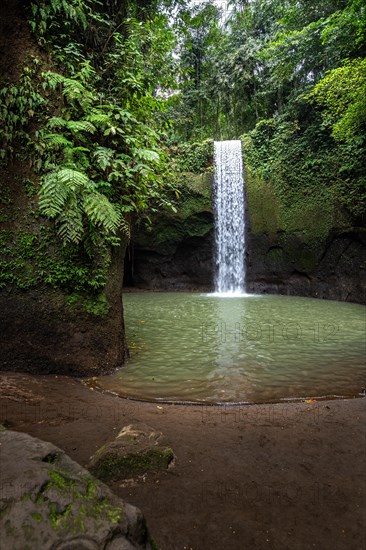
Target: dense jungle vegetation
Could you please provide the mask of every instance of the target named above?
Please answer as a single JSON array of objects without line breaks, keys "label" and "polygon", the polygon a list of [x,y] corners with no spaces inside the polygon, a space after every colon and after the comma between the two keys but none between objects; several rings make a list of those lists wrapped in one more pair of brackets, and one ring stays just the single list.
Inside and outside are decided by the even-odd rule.
[{"label": "dense jungle vegetation", "polygon": [[[0,155],[3,168],[17,162],[31,164],[32,176],[23,180],[28,195],[39,197],[33,214],[42,234],[20,234],[17,253],[21,261],[37,255],[37,266],[19,286],[27,287],[41,282],[57,286],[97,290],[104,286],[111,248],[128,239],[132,224],[137,218],[151,219],[164,209],[180,208],[181,194],[174,171],[199,172],[210,164],[212,139],[242,139],[248,174],[259,186],[269,185],[286,207],[303,211],[304,201],[312,201],[337,210],[354,225],[361,225],[365,218],[366,176],[366,9],[364,0],[265,0],[189,3],[184,0],[132,0],[126,3],[119,0],[36,0],[23,3],[35,47],[25,57],[16,79],[3,76],[0,91],[1,106]],[[47,243],[46,233],[57,233],[59,261],[54,263],[46,257],[39,236]],[[8,274],[14,260],[3,261],[2,287],[16,279]],[[2,229],[1,242],[9,256],[9,233]]]}]

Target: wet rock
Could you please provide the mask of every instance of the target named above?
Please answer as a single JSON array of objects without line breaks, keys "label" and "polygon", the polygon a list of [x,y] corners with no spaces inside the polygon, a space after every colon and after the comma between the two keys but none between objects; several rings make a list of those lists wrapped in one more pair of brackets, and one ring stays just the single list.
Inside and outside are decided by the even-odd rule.
[{"label": "wet rock", "polygon": [[6,430],[0,432],[0,469],[1,475],[0,516],[1,550],[23,550],[39,548],[53,548],[61,550],[96,550],[100,548],[113,548],[113,550],[150,549],[149,537],[144,518],[140,510],[126,503],[113,494],[104,484],[97,480],[86,470],[70,458],[60,449],[51,444],[32,437],[26,434]]},{"label": "wet rock", "polygon": [[341,232],[335,231],[329,235],[326,241],[310,246],[297,236],[279,233],[271,237],[264,234],[257,234],[249,232],[247,244],[248,248],[247,269],[247,288],[249,292],[270,294],[282,294],[306,296],[336,300],[366,303],[366,288],[363,282],[366,265],[366,230],[359,228]]},{"label": "wet rock", "polygon": [[166,470],[172,466],[174,461],[174,455],[173,451],[169,446],[164,435],[145,424],[137,423],[123,427],[115,439],[107,443],[97,451],[97,452],[91,459],[89,470],[97,477],[104,480],[117,479],[126,479],[149,472],[156,472]]}]

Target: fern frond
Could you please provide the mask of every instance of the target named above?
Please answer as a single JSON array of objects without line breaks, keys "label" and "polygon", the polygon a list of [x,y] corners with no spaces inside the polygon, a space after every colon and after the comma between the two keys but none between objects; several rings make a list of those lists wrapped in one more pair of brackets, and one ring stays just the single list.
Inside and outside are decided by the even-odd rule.
[{"label": "fern frond", "polygon": [[67,121],[61,117],[51,117],[47,124],[48,128],[52,129],[57,128],[65,128],[63,127],[67,126]]},{"label": "fern frond", "polygon": [[87,83],[92,78],[93,78],[96,73],[95,69],[94,69],[89,60],[81,62],[81,68],[77,76],[80,78],[81,82]]},{"label": "fern frond", "polygon": [[121,219],[120,226],[120,227],[125,236],[126,236],[129,240],[131,236],[130,231],[130,227],[127,221],[122,217]]},{"label": "fern frond", "polygon": [[[82,173],[90,167],[89,156],[90,152],[88,148],[79,146],[77,147],[69,147],[64,150],[64,160],[65,164],[70,168],[74,168],[78,171]],[[90,187],[94,187],[93,183],[89,180],[87,184],[84,184]]]},{"label": "fern frond", "polygon": [[79,102],[81,106],[85,108],[90,107],[95,99],[95,96],[83,86],[83,84],[75,79],[65,78],[62,83],[64,89],[63,93],[67,100],[72,103],[75,101]]},{"label": "fern frond", "polygon": [[148,161],[156,163],[160,160],[159,154],[155,151],[148,149],[142,149],[138,148],[140,149],[134,149],[134,152],[138,158]]},{"label": "fern frond", "polygon": [[44,136],[44,139],[49,147],[58,148],[65,148],[72,147],[72,142],[71,142],[62,135],[60,134],[49,134]]},{"label": "fern frond", "polygon": [[110,126],[112,125],[112,121],[111,119],[108,115],[101,113],[96,113],[85,117],[85,119],[97,127],[100,128],[104,129],[105,127]]},{"label": "fern frond", "polygon": [[61,5],[59,1],[60,0],[50,0],[50,3],[53,10],[56,14],[61,9]]},{"label": "fern frond", "polygon": [[98,166],[103,170],[104,170],[111,165],[112,160],[114,153],[112,149],[104,147],[98,146],[100,147],[97,147],[93,155],[95,159]]},{"label": "fern frond", "polygon": [[55,89],[58,84],[62,84],[65,78],[61,74],[50,71],[46,71],[48,72],[43,73],[45,80],[49,86],[53,89]]},{"label": "fern frond", "polygon": [[59,171],[55,171],[48,174],[43,180],[40,191],[40,195],[39,206],[42,213],[52,218],[56,217],[57,215],[61,213],[70,194],[70,189],[65,180],[58,177]]},{"label": "fern frond", "polygon": [[[96,98],[96,96],[85,87],[81,82],[74,78],[68,78],[58,73],[48,71],[43,75],[47,83],[51,89],[55,89],[60,84],[63,88],[63,94],[70,103],[74,103],[76,101],[85,109],[91,106]],[[84,74],[80,74],[81,78],[83,78]]]},{"label": "fern frond", "polygon": [[117,208],[111,203],[105,195],[104,195],[95,191],[94,192],[85,194],[84,197],[84,205],[83,203],[84,210],[91,222],[97,226],[102,227],[106,232],[115,233],[119,228],[121,221],[121,215]]},{"label": "fern frond", "polygon": [[73,153],[84,152],[90,153],[90,150],[86,147],[80,146],[76,146],[78,147],[73,147],[72,150]]},{"label": "fern frond", "polygon": [[57,176],[59,180],[74,192],[82,188],[90,188],[91,183],[87,175],[79,171],[68,168],[62,168],[57,171]]},{"label": "fern frond", "polygon": [[75,196],[73,196],[68,202],[57,221],[58,228],[57,233],[64,243],[65,244],[70,243],[74,243],[76,244],[80,242],[83,236],[84,231],[83,222],[82,211]]},{"label": "fern frond", "polygon": [[96,129],[94,125],[90,122],[86,120],[81,120],[77,121],[68,121],[66,122],[66,126],[71,132],[76,133],[83,132],[92,133],[92,134],[96,132]]},{"label": "fern frond", "polygon": [[88,25],[87,18],[82,8],[76,8],[75,11],[76,19],[78,19],[82,25],[84,30],[86,30]]},{"label": "fern frond", "polygon": [[68,168],[61,168],[49,173],[44,179],[40,191],[40,206],[41,212],[50,217],[53,218],[61,213],[67,200],[73,193],[77,193],[82,189],[93,189],[93,184],[86,175],[79,171]]}]

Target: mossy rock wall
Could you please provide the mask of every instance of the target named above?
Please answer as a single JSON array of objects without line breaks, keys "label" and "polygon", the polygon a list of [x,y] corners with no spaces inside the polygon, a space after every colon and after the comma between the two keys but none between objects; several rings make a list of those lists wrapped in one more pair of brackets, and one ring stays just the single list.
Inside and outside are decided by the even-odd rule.
[{"label": "mossy rock wall", "polygon": [[[246,198],[247,282],[248,290],[252,292],[298,295],[366,303],[366,291],[362,282],[366,273],[366,229],[354,226],[336,202],[330,190],[326,189],[317,194],[304,190],[294,189],[282,195],[273,182],[253,178],[247,168],[245,190]],[[128,284],[147,289],[173,290],[213,289],[213,223],[211,190],[213,179],[212,171],[204,174],[186,173],[179,174],[181,197],[177,213],[160,214],[149,229],[137,228],[127,262],[129,273]]]},{"label": "mossy rock wall", "polygon": [[[39,189],[39,178],[32,168],[32,156],[26,146],[16,142],[11,155],[6,159],[2,157],[0,163],[0,369],[63,374],[88,375],[111,371],[122,364],[126,353],[124,334],[122,302],[123,264],[125,244],[112,250],[109,246],[98,246],[92,260],[81,247],[71,246],[62,248],[53,224],[39,214],[37,194]],[[46,64],[31,35],[25,16],[23,2],[12,0],[0,6],[0,42],[3,46],[0,56],[1,77],[4,81],[17,83],[23,65],[31,54],[39,54]]]},{"label": "mossy rock wall", "polygon": [[213,224],[211,190],[212,180],[212,173],[197,174],[184,172],[177,175],[177,186],[180,192],[180,200],[178,204],[177,212],[169,211],[164,212],[153,218],[151,226],[137,227],[134,234],[130,250],[127,255],[126,266],[129,276],[127,283],[138,287],[165,290],[178,289],[199,289],[211,287],[212,267],[212,240]]},{"label": "mossy rock wall", "polygon": [[249,291],[264,293],[276,293],[307,296],[366,303],[366,291],[363,282],[366,272],[366,229],[361,227],[353,227],[351,222],[337,205],[330,191],[325,190],[321,193],[309,195],[307,191],[295,190],[282,196],[271,182],[255,179],[247,171],[246,178],[247,212],[248,218],[247,251],[247,283]]},{"label": "mossy rock wall", "polygon": [[10,177],[0,170],[3,187],[0,196],[0,306],[1,310],[0,331],[0,369],[48,373],[72,374],[81,376],[109,372],[123,363],[126,351],[123,320],[122,300],[123,264],[125,245],[112,251],[107,249],[93,262],[71,249],[60,250],[53,226],[37,214],[37,199],[28,193],[24,184],[28,179],[15,166]]}]

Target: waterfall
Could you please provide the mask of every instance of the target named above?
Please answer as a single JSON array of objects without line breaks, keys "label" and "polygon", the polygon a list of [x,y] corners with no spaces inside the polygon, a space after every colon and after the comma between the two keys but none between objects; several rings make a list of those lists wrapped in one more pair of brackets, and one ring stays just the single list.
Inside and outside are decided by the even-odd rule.
[{"label": "waterfall", "polygon": [[244,180],[241,141],[237,140],[214,142],[214,160],[215,168],[214,191],[215,248],[216,273],[215,278],[215,292],[241,294],[245,293],[245,225]]}]

